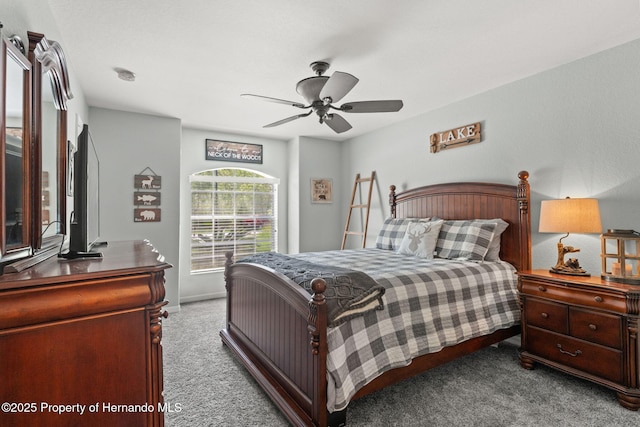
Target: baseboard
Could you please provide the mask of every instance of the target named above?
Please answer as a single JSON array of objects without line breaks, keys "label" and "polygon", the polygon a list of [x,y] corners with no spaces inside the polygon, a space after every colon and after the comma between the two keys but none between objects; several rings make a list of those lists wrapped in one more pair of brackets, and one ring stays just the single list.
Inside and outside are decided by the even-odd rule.
[{"label": "baseboard", "polygon": [[181,304],[201,301],[222,298],[226,298],[226,292],[218,292],[216,293],[204,294],[186,297],[182,297],[180,300],[180,304],[167,306],[166,305],[165,310],[169,313],[178,313],[181,309]]},{"label": "baseboard", "polygon": [[180,311],[181,309],[180,305],[174,305],[170,306],[166,306],[164,310],[171,314],[172,313],[176,313]]},{"label": "baseboard", "polygon": [[226,297],[226,292],[215,292],[217,293],[212,293],[196,295],[185,297],[181,297],[180,299],[180,304],[200,301],[213,299],[224,298]]}]

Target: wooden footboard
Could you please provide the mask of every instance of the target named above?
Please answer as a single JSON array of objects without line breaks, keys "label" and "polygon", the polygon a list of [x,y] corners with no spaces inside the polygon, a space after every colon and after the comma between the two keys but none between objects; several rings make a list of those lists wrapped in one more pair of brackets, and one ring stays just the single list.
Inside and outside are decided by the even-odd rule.
[{"label": "wooden footboard", "polygon": [[256,264],[232,264],[232,254],[228,252],[225,273],[227,292],[227,327],[220,332],[223,341],[235,354],[283,413],[295,425],[328,425],[326,369],[327,345],[326,339],[327,313],[324,295],[326,284],[322,279],[316,279],[311,283],[315,293],[311,299],[306,291],[283,275]]}]

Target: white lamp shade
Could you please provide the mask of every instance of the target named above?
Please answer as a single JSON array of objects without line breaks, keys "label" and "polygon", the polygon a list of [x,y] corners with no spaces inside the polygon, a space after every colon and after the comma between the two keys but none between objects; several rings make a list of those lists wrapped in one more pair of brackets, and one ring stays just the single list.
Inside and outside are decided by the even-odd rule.
[{"label": "white lamp shade", "polygon": [[560,233],[602,233],[602,228],[601,219],[599,209],[598,200],[591,198],[566,198],[566,199],[542,201],[540,215],[539,232]]}]

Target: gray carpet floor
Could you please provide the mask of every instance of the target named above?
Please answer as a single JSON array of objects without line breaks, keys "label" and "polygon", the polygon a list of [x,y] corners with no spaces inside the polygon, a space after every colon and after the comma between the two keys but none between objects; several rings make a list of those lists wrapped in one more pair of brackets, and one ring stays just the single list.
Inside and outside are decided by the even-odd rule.
[{"label": "gray carpet floor", "polygon": [[[347,413],[347,424],[354,427],[393,426],[573,426],[640,426],[640,413],[627,410],[619,405],[613,391],[539,365],[531,372],[519,366],[516,346],[506,343],[497,346],[487,348],[351,403]],[[219,331],[224,325],[226,308],[224,299],[183,304],[180,313],[172,313],[163,323],[164,377],[164,398],[173,410],[165,415],[167,427],[234,426],[288,426],[286,420],[220,340]]]}]

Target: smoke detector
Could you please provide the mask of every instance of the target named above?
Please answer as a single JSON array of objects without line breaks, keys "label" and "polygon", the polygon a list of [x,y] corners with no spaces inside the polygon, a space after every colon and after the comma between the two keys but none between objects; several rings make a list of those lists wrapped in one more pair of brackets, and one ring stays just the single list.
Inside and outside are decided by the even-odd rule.
[{"label": "smoke detector", "polygon": [[128,70],[121,68],[116,68],[114,69],[117,74],[118,78],[122,80],[131,82],[135,81],[135,73],[132,72]]}]

